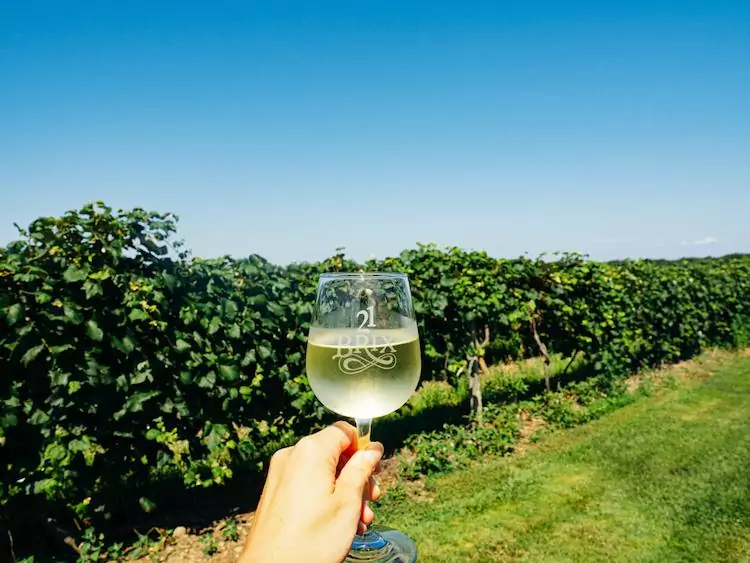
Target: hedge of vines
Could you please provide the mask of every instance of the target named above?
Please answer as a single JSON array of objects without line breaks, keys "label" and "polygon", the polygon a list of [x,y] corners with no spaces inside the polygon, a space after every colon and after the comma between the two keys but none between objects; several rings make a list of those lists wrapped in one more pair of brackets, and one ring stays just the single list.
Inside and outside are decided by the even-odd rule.
[{"label": "hedge of vines", "polygon": [[[176,237],[176,217],[142,210],[115,211],[98,202],[56,218],[40,218],[19,232],[19,239],[0,251],[0,504],[5,522],[20,522],[21,513],[83,527],[115,518],[126,502],[121,492],[145,490],[152,481],[176,475],[184,487],[208,487],[226,482],[238,471],[259,471],[275,444],[307,432],[327,416],[310,391],[304,372],[305,341],[318,274],[325,271],[387,270],[409,273],[420,325],[424,359],[423,379],[443,379],[455,383],[474,369],[515,358],[540,355],[540,348],[568,356],[583,352],[598,376],[613,380],[637,370],[694,356],[706,347],[745,345],[750,325],[750,258],[741,256],[657,264],[640,260],[609,264],[593,262],[573,253],[544,258],[495,259],[484,253],[422,245],[393,257],[358,265],[339,254],[321,263],[276,266],[255,255],[240,260],[191,258]],[[151,497],[135,495],[141,510],[154,509]]]}]

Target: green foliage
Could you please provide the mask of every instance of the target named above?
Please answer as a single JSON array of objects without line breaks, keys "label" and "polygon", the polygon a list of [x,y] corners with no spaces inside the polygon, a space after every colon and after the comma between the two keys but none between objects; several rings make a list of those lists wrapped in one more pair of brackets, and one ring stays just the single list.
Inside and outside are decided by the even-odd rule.
[{"label": "green foliage", "polygon": [[409,405],[411,414],[415,414],[439,407],[443,407],[447,405],[452,405],[458,407],[466,398],[465,394],[445,382],[439,381],[425,381],[420,388],[420,393],[416,395],[410,400]]},{"label": "green foliage", "polygon": [[[598,418],[635,400],[636,395],[629,393],[621,378],[610,379],[600,375],[582,381],[570,383],[559,391],[536,396],[529,403],[531,411],[545,420],[549,427],[556,428],[568,428],[582,424]],[[637,394],[648,395],[648,388]]]},{"label": "green foliage", "polygon": [[169,534],[156,529],[152,529],[148,532],[143,534],[136,532],[137,538],[126,550],[122,550],[122,544],[118,544],[110,545],[106,554],[106,560],[110,561],[122,559],[123,555],[127,553],[127,559],[137,559],[149,556],[152,561],[157,561],[155,555],[164,547],[169,537]]},{"label": "green foliage", "polygon": [[408,479],[416,479],[421,476],[454,470],[468,464],[479,456],[486,454],[505,454],[511,452],[518,436],[518,428],[516,420],[506,416],[499,416],[492,424],[476,425],[445,425],[441,431],[419,434],[407,440],[405,448],[408,453],[400,458],[404,477]]},{"label": "green foliage", "polygon": [[202,543],[203,547],[203,552],[205,556],[210,557],[217,553],[219,548],[218,543],[216,539],[212,534],[213,533],[208,532],[200,538],[200,542]]},{"label": "green foliage", "polygon": [[[274,449],[332,420],[311,392],[305,373],[305,345],[319,273],[365,269],[406,272],[410,277],[423,345],[423,378],[443,382],[410,408],[417,413],[448,402],[458,405],[467,395],[464,374],[470,357],[490,364],[539,355],[529,324],[533,320],[550,353],[570,357],[581,351],[597,379],[578,392],[593,414],[618,397],[617,385],[624,374],[693,356],[708,346],[747,346],[750,323],[750,257],[658,263],[647,261],[600,264],[571,253],[536,259],[497,260],[484,253],[424,244],[393,257],[358,265],[340,253],[321,263],[276,266],[259,257],[202,259],[190,257],[176,237],[177,217],[140,210],[115,211],[98,202],[56,218],[41,218],[19,232],[19,238],[0,252],[0,511],[16,527],[51,514],[69,529],[103,529],[118,517],[161,509],[145,490],[160,479],[181,479],[185,488],[222,485],[240,470],[259,472]],[[468,430],[448,426],[440,436],[443,443],[420,457],[413,471],[431,472],[492,447],[505,448],[510,439],[498,423]],[[523,378],[496,379],[490,391],[503,400],[514,400],[528,393]],[[563,425],[582,416],[564,402],[548,405],[549,414]]]},{"label": "green foliage", "polygon": [[551,393],[543,397],[539,397],[540,400],[536,410],[548,423],[558,427],[567,428],[575,426],[582,422],[582,411],[576,410],[577,404],[574,398],[568,395],[561,393]]},{"label": "green foliage", "polygon": [[88,527],[83,531],[82,540],[78,546],[79,552],[78,563],[91,563],[107,559],[108,554],[105,545],[104,533],[96,533],[93,527]]},{"label": "green foliage", "polygon": [[226,541],[235,542],[239,541],[239,532],[238,523],[236,518],[227,518],[223,524],[222,535]]},{"label": "green foliage", "polygon": [[741,316],[733,319],[731,331],[734,339],[733,346],[738,349],[742,349],[750,347],[750,318]]}]

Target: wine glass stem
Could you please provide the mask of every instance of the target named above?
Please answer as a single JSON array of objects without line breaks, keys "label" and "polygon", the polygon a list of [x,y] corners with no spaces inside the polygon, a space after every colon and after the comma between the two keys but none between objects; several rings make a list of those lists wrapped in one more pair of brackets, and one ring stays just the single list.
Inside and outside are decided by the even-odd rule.
[{"label": "wine glass stem", "polygon": [[358,445],[357,449],[365,449],[369,446],[370,442],[371,427],[372,419],[370,418],[355,418],[358,440]]}]

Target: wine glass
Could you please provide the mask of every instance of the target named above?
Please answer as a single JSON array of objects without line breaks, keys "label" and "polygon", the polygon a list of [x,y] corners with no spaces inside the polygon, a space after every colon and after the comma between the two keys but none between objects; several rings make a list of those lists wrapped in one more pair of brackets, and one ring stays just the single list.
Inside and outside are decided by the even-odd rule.
[{"label": "wine glass", "polygon": [[[360,450],[369,444],[372,419],[393,412],[404,404],[414,392],[420,378],[421,360],[418,333],[407,275],[395,273],[338,273],[320,275],[308,341],[306,368],[311,388],[319,400],[329,409],[341,415],[355,419]],[[371,526],[365,534],[356,536],[346,561],[411,563],[416,561],[417,550],[414,542],[401,532],[380,526]]]}]

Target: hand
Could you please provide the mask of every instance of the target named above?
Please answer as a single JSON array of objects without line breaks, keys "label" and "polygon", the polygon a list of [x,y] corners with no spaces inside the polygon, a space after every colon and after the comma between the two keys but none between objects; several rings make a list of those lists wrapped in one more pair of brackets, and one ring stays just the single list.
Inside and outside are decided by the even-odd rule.
[{"label": "hand", "polygon": [[374,441],[365,450],[357,451],[356,429],[347,423],[337,423],[313,435],[303,438],[293,447],[280,450],[272,457],[268,475],[241,562],[246,563],[339,563],[346,557],[355,533],[371,523],[374,517],[366,501],[376,500],[380,492],[372,477],[383,454],[383,445]]}]

